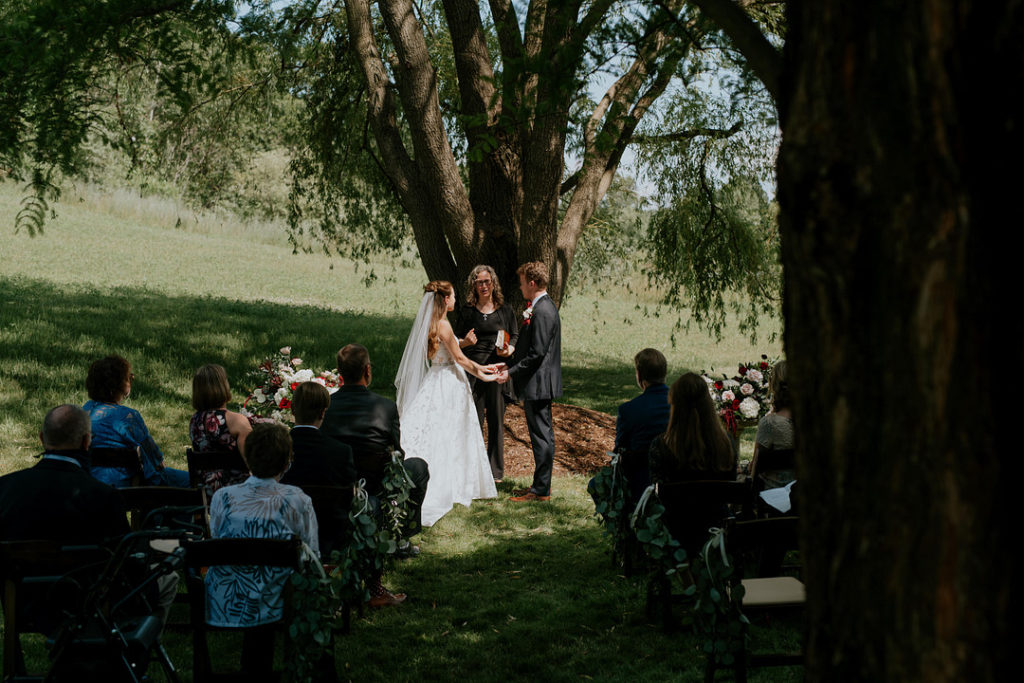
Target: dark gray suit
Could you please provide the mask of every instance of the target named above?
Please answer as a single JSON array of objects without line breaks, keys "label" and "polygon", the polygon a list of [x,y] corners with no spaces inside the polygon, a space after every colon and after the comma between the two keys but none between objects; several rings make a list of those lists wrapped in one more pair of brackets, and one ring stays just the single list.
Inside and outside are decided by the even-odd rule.
[{"label": "dark gray suit", "polygon": [[549,496],[554,455],[554,436],[551,412],[552,399],[562,396],[561,363],[560,321],[557,309],[549,296],[544,295],[535,303],[529,323],[522,326],[516,350],[508,371],[510,379],[514,382],[517,395],[523,400],[535,461],[535,475],[530,491],[541,496]]}]

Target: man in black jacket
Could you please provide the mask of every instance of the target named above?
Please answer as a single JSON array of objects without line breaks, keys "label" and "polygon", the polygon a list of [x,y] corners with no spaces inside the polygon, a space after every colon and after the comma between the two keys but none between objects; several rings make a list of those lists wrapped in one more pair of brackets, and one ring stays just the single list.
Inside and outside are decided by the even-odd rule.
[{"label": "man in black jacket", "polygon": [[[293,447],[293,461],[280,483],[298,486],[311,485],[352,487],[358,479],[353,462],[352,449],[347,445],[325,435],[320,430],[326,410],[330,402],[330,394],[323,385],[311,381],[302,383],[295,389],[292,399],[292,410],[296,423],[290,434]],[[346,538],[348,526],[348,516],[351,495],[333,505],[317,508],[320,553],[325,557]],[[314,506],[320,502],[314,498]]]},{"label": "man in black jacket", "polygon": [[[351,447],[358,476],[366,480],[367,490],[372,494],[380,494],[385,468],[391,457],[391,451],[397,451],[402,458],[398,409],[394,401],[369,391],[368,386],[372,380],[372,369],[367,348],[356,344],[350,344],[338,351],[338,371],[345,383],[332,397],[321,428],[323,433]],[[419,510],[425,495],[429,474],[427,463],[419,458],[404,458],[403,464],[415,487],[410,495],[416,507],[415,529],[419,527]]]},{"label": "man in black jacket", "polygon": [[[124,506],[116,489],[93,478],[88,470],[88,449],[91,438],[91,422],[88,414],[75,405],[60,405],[46,415],[40,436],[45,450],[41,461],[33,467],[0,477],[0,541],[45,540],[71,545],[97,545],[113,541],[129,532]],[[52,605],[45,592],[23,591],[18,612],[31,620],[39,630],[50,634],[59,624],[63,605]]]}]

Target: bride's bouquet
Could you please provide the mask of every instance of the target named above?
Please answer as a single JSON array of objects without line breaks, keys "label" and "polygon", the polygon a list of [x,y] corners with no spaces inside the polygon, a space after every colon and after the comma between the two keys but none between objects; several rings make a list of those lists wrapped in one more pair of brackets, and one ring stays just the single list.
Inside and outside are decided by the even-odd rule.
[{"label": "bride's bouquet", "polygon": [[766,355],[762,355],[761,360],[754,363],[742,363],[738,365],[738,372],[730,378],[724,375],[716,376],[702,373],[710,394],[726,427],[735,435],[742,423],[753,424],[771,410],[771,398],[768,380],[768,376],[775,361],[770,361]]},{"label": "bride's bouquet", "polygon": [[341,384],[339,376],[334,372],[327,370],[318,372],[308,369],[299,369],[303,362],[301,358],[292,358],[290,346],[284,346],[276,353],[264,359],[257,368],[247,376],[246,385],[255,387],[249,394],[244,403],[240,412],[248,417],[255,419],[271,419],[283,422],[295,422],[291,410],[291,400],[294,391],[301,382],[312,381],[322,384],[333,394]]}]

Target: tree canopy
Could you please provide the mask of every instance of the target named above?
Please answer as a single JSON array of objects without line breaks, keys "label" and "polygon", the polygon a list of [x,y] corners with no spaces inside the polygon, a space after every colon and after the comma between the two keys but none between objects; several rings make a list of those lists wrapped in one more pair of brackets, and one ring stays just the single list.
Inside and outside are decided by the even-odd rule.
[{"label": "tree canopy", "polygon": [[[773,92],[778,88],[782,23],[778,3],[752,0],[661,0],[490,1],[322,0],[246,2],[243,16],[229,0],[86,0],[70,10],[56,0],[17,0],[1,9],[0,116],[11,122],[0,141],[0,161],[10,174],[33,183],[35,196],[21,216],[29,227],[40,224],[54,171],[69,173],[82,169],[87,141],[100,140],[141,158],[151,149],[187,157],[190,171],[215,188],[217,166],[200,139],[229,139],[266,128],[272,93],[296,103],[296,126],[283,126],[281,137],[293,149],[290,221],[294,238],[313,236],[329,248],[364,256],[375,250],[398,252],[410,232],[428,278],[460,281],[476,263],[491,263],[512,292],[519,262],[542,259],[552,268],[551,294],[560,302],[581,237],[611,186],[630,144],[638,148],[642,185],[657,187],[662,211],[646,244],[654,255],[652,280],[666,288],[668,301],[694,305],[711,327],[721,323],[728,297],[710,292],[707,282],[739,293],[776,296],[778,277],[766,264],[777,263],[774,231],[728,207],[737,184],[771,186],[775,139]],[[141,136],[154,117],[165,124]],[[691,255],[683,260],[670,253],[681,247]],[[713,262],[727,250],[733,260]]]}]

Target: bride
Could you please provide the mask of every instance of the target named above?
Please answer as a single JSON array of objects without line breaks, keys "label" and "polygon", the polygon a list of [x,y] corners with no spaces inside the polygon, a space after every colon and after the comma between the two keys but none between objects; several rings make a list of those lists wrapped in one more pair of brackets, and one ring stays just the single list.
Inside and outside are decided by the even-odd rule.
[{"label": "bride", "polygon": [[497,377],[488,366],[482,366],[465,357],[445,316],[455,308],[453,285],[445,281],[432,281],[424,287],[425,292],[402,358],[395,382],[397,390],[396,401],[400,416],[402,449],[408,457],[420,457],[429,464],[430,479],[422,506],[422,525],[431,526],[457,503],[468,506],[473,499],[496,497],[497,493],[491,472],[466,372],[470,372],[482,381],[494,381]]}]

